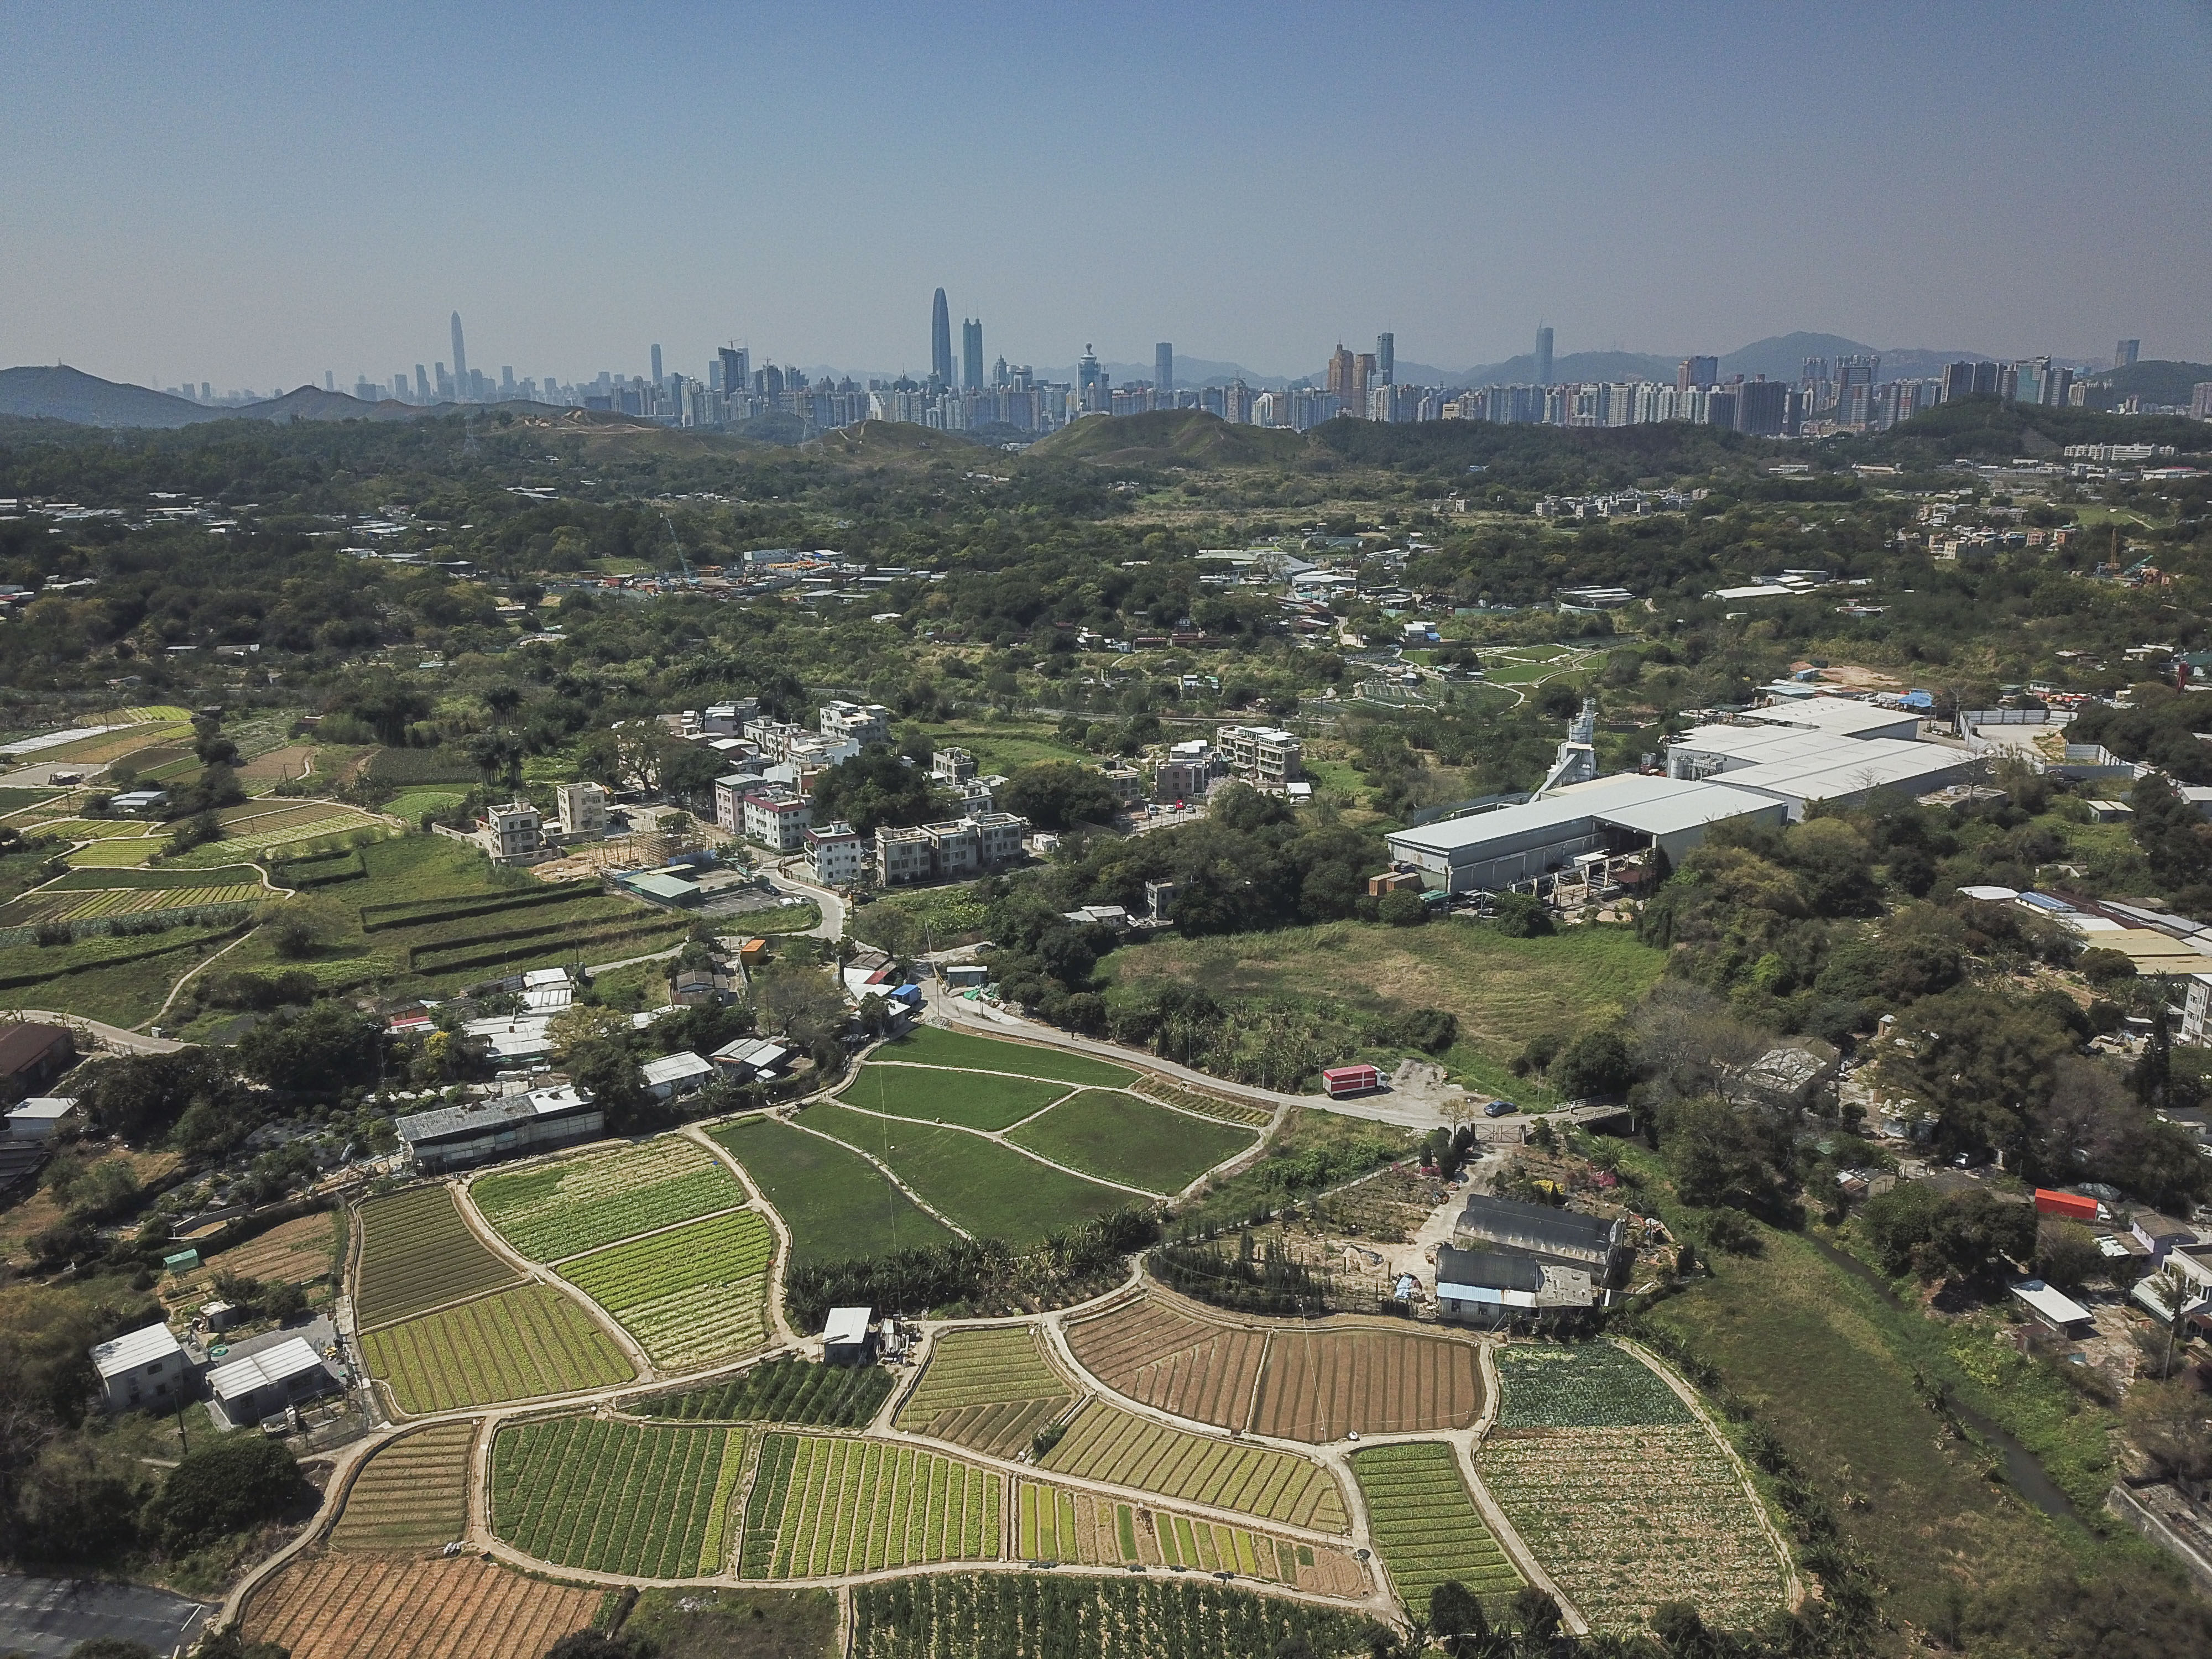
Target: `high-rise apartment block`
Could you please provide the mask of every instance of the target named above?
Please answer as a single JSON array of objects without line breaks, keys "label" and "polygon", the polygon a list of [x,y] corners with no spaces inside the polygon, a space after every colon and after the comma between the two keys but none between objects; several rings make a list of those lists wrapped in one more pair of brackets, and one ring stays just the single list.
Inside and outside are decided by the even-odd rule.
[{"label": "high-rise apartment block", "polygon": [[1552,384],[1553,374],[1554,331],[1549,326],[1540,326],[1537,331],[1534,352],[1534,380],[1539,386],[1547,386]]},{"label": "high-rise apartment block", "polygon": [[1678,392],[1711,386],[1717,383],[1719,378],[1718,358],[1712,356],[1692,356],[1681,361],[1678,368],[1676,384]]},{"label": "high-rise apartment block", "polygon": [[2134,366],[2139,361],[2141,343],[2139,338],[2124,338],[2118,341],[2116,348],[2114,366],[2117,369]]},{"label": "high-rise apartment block", "polygon": [[[1163,342],[1156,343],[1155,356],[1154,389],[1156,395],[1171,394],[1174,389],[1174,360],[1171,343]],[[1165,406],[1172,406],[1171,399]]]},{"label": "high-rise apartment block", "polygon": [[1376,378],[1384,385],[1395,384],[1395,335],[1391,332],[1378,333],[1375,356]]}]

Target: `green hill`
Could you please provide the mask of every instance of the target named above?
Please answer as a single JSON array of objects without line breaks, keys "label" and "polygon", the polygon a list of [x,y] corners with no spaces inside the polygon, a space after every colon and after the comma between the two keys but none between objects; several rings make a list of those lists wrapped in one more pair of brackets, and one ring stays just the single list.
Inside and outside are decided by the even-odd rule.
[{"label": "green hill", "polygon": [[2065,446],[2079,444],[2172,444],[2185,454],[2212,449],[2212,427],[2180,416],[2118,416],[2083,409],[2025,405],[1984,395],[1943,404],[1866,441],[1868,452],[1931,467],[1960,458],[1996,462],[2020,457],[2057,459]]},{"label": "green hill", "polygon": [[1310,453],[1306,437],[1296,432],[1231,424],[1214,415],[1194,410],[1152,411],[1127,416],[1085,418],[1040,441],[1026,452],[1030,456],[1063,460],[1074,459],[1110,465],[1178,465],[1212,467],[1293,464]]},{"label": "green hill", "polygon": [[2176,361],[2145,361],[2085,377],[2094,396],[2100,391],[2108,395],[2096,400],[2107,405],[2128,396],[2139,396],[2147,403],[2185,406],[2191,402],[2195,385],[2212,380],[2212,365]]},{"label": "green hill", "polygon": [[824,432],[809,445],[826,455],[860,462],[906,463],[918,459],[960,459],[973,460],[978,453],[978,445],[963,434],[910,423],[872,420]]}]

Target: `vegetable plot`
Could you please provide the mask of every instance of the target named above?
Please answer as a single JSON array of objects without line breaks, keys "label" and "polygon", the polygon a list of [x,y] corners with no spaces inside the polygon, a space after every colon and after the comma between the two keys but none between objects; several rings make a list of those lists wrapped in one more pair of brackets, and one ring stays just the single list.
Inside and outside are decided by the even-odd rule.
[{"label": "vegetable plot", "polygon": [[1079,1412],[1062,1439],[1039,1462],[1048,1471],[1092,1479],[1319,1530],[1347,1532],[1350,1524],[1336,1484],[1325,1469],[1293,1454],[1175,1429],[1096,1400]]},{"label": "vegetable plot", "polygon": [[364,1204],[359,1213],[363,1236],[354,1291],[355,1311],[362,1328],[367,1328],[515,1283],[516,1272],[481,1242],[461,1217],[452,1188],[441,1185],[422,1188]]},{"label": "vegetable plot", "polygon": [[840,1575],[951,1560],[1000,1559],[1002,1477],[982,1468],[913,1447],[852,1437],[775,1432],[766,1436],[746,1507],[739,1572],[743,1577],[775,1579]]},{"label": "vegetable plot", "polygon": [[501,1430],[492,1447],[492,1525],[497,1534],[532,1556],[563,1565],[644,1577],[686,1578],[713,1576],[724,1565],[732,1498],[744,1460],[745,1431],[735,1428],[653,1425],[568,1416]]},{"label": "vegetable plot", "polygon": [[424,1413],[620,1383],[635,1374],[623,1353],[582,1308],[551,1285],[532,1283],[368,1332],[362,1339],[370,1372],[386,1382],[401,1412]]},{"label": "vegetable plot", "polygon": [[640,1342],[657,1367],[677,1371],[743,1356],[763,1345],[767,1273],[775,1244],[770,1225],[756,1212],[746,1210],[710,1218],[623,1243],[568,1262],[562,1274],[603,1306]]},{"label": "vegetable plot", "polygon": [[744,1205],[748,1197],[733,1175],[706,1149],[682,1136],[670,1135],[639,1145],[598,1152],[527,1170],[478,1177],[469,1194],[491,1225],[516,1249],[538,1261],[558,1261],[635,1235]]},{"label": "vegetable plot", "polygon": [[835,1366],[782,1356],[757,1365],[733,1379],[683,1392],[653,1396],[635,1408],[641,1415],[684,1420],[793,1423],[806,1425],[858,1427],[870,1421],[892,1387],[890,1375],[880,1366]]},{"label": "vegetable plot", "polygon": [[1012,1551],[1018,1559],[1126,1567],[1134,1565],[1237,1574],[1326,1595],[1356,1597],[1366,1593],[1366,1575],[1347,1552],[1043,1483],[1024,1480],[1018,1485],[1018,1510]]},{"label": "vegetable plot", "polygon": [[897,1413],[897,1426],[1000,1456],[1012,1456],[1027,1446],[1040,1427],[1066,1406],[1073,1395],[1046,1360],[1030,1326],[953,1329],[939,1334],[921,1382]]},{"label": "vegetable plot", "polygon": [[475,1422],[437,1425],[404,1436],[376,1452],[356,1478],[330,1541],[333,1549],[366,1551],[425,1549],[465,1537],[467,1528],[466,1473],[477,1426]]},{"label": "vegetable plot", "polygon": [[1376,1448],[1355,1454],[1351,1462],[1367,1508],[1372,1535],[1398,1597],[1412,1612],[1425,1613],[1431,1589],[1448,1580],[1456,1580],[1484,1601],[1493,1617],[1521,1584],[1521,1577],[1480,1516],[1462,1477],[1456,1455],[1448,1444],[1415,1441]]},{"label": "vegetable plot", "polygon": [[1693,1415],[1662,1379],[1634,1356],[1610,1342],[1571,1347],[1513,1344],[1501,1349],[1497,1355],[1503,1397],[1497,1425],[1501,1431],[1532,1427],[1581,1428],[1695,1422]]}]

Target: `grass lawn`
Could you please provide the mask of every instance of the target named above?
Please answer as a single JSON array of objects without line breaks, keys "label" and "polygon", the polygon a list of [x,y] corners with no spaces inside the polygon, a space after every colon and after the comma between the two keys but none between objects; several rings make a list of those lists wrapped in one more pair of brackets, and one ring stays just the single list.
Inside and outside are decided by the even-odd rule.
[{"label": "grass lawn", "polygon": [[1085,1172],[1170,1197],[1213,1166],[1253,1146],[1258,1136],[1228,1124],[1194,1118],[1114,1091],[1085,1090],[1012,1133],[1008,1139],[1028,1149]]},{"label": "grass lawn", "polygon": [[1045,762],[1071,762],[1085,764],[1095,763],[1095,758],[1086,751],[1060,742],[1054,723],[1008,721],[1000,722],[961,722],[929,728],[937,748],[961,747],[975,756],[981,773],[1011,773],[1020,768]]},{"label": "grass lawn", "polygon": [[1114,1211],[1131,1201],[1129,1194],[1055,1170],[1005,1146],[955,1129],[915,1123],[897,1123],[848,1111],[833,1103],[818,1103],[802,1110],[799,1121],[866,1149],[893,1169],[921,1197],[975,1237],[998,1237],[1019,1248],[1048,1233]]},{"label": "grass lawn", "polygon": [[904,1038],[886,1044],[875,1052],[877,1059],[1007,1073],[1110,1088],[1125,1087],[1135,1080],[1136,1073],[1129,1069],[1083,1055],[1043,1047],[1006,1042],[940,1027],[922,1027]]},{"label": "grass lawn", "polygon": [[809,1264],[884,1255],[895,1249],[948,1243],[954,1237],[863,1159],[843,1147],[763,1115],[744,1119],[713,1132],[715,1139],[736,1158],[792,1232],[793,1264]]},{"label": "grass lawn", "polygon": [[1884,1304],[1870,1289],[1824,1259],[1806,1238],[1760,1229],[1761,1255],[1720,1257],[1708,1277],[1652,1310],[1651,1322],[1683,1337],[1698,1356],[1717,1367],[1727,1389],[1753,1405],[1838,1516],[1849,1543],[1872,1571],[1887,1616],[1926,1628],[1942,1618],[1948,1591],[1988,1592],[2069,1570],[2069,1558],[2087,1542],[2076,1528],[2055,1525],[1984,1472],[1983,1453],[1951,1437],[1917,1392],[1907,1316]]},{"label": "grass lawn", "polygon": [[924,1121],[944,1121],[988,1131],[1002,1130],[1040,1111],[1068,1091],[1064,1083],[962,1072],[933,1070],[920,1066],[871,1063],[866,1065],[838,1097],[854,1106]]},{"label": "grass lawn", "polygon": [[1116,952],[1107,960],[1120,984],[1168,976],[1204,987],[1224,1001],[1240,997],[1341,1005],[1359,1017],[1394,1016],[1425,1007],[1449,1012],[1459,1020],[1459,1041],[1443,1059],[1449,1071],[1483,1089],[1536,1102],[1549,1099],[1541,1088],[1512,1076],[1506,1065],[1540,1031],[1571,1038],[1609,1022],[1659,978],[1664,953],[1638,942],[1627,927],[1576,926],[1548,937],[1514,939],[1478,922],[1448,918],[1411,929],[1347,921],[1224,939],[1161,939]]},{"label": "grass lawn", "polygon": [[[12,946],[0,949],[0,975],[44,970],[52,976],[0,990],[0,1007],[50,1009],[125,1027],[150,1019],[168,996],[171,987],[209,951],[234,936],[229,932],[204,928],[179,928],[155,936],[90,939],[66,947]],[[107,958],[136,957],[100,966]],[[64,975],[61,969],[88,964]]]},{"label": "grass lawn", "polygon": [[410,791],[386,803],[381,810],[401,818],[412,824],[417,823],[423,813],[447,806],[465,799],[467,791],[457,788],[447,790],[428,789]]}]

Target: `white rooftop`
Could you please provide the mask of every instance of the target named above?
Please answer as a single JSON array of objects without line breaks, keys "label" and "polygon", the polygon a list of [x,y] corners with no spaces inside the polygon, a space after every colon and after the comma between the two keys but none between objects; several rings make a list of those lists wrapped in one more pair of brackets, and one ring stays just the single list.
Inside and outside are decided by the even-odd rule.
[{"label": "white rooftop", "polygon": [[66,1115],[76,1107],[76,1098],[72,1097],[30,1097],[4,1114],[9,1121],[27,1122],[54,1121]]},{"label": "white rooftop", "polygon": [[210,1372],[208,1381],[210,1390],[220,1401],[248,1395],[266,1385],[278,1383],[322,1365],[321,1358],[304,1338],[293,1337],[271,1347],[228,1363]]},{"label": "white rooftop", "polygon": [[1393,847],[1443,854],[1499,839],[1539,832],[1595,818],[1647,834],[1662,834],[1771,808],[1770,799],[1714,781],[1692,781],[1638,774],[1625,774],[1560,788],[1528,803],[1392,833],[1387,839]]},{"label": "white rooftop", "polygon": [[1821,730],[1839,737],[1893,728],[1919,718],[1913,713],[1833,696],[1820,695],[1747,710],[1738,718],[1762,723]]},{"label": "white rooftop", "polygon": [[551,986],[569,986],[572,982],[566,968],[553,967],[526,971],[522,977],[525,990]]},{"label": "white rooftop", "polygon": [[714,1069],[709,1061],[690,1051],[681,1051],[646,1061],[640,1069],[647,1085],[675,1084],[693,1078],[710,1075]]},{"label": "white rooftop", "polygon": [[1868,738],[1839,748],[1831,744],[1824,756],[1765,761],[1722,774],[1729,786],[1744,790],[1757,790],[1801,801],[1843,799],[1879,788],[1903,787],[1917,792],[1935,787],[1935,779],[1967,765],[1973,757],[1944,746],[1892,739]]},{"label": "white rooftop", "polygon": [[2053,1323],[2062,1326],[2089,1322],[2094,1317],[2089,1310],[2040,1279],[2025,1279],[2010,1286],[2013,1296]]},{"label": "white rooftop", "polygon": [[181,1352],[179,1343],[166,1324],[153,1324],[93,1346],[90,1352],[96,1368],[103,1377],[119,1376]]},{"label": "white rooftop", "polygon": [[833,1308],[829,1312],[823,1334],[825,1346],[862,1342],[867,1338],[872,1320],[872,1310],[866,1306]]}]

